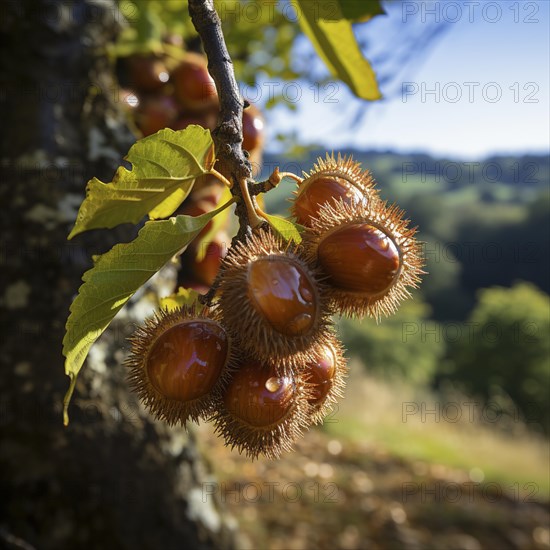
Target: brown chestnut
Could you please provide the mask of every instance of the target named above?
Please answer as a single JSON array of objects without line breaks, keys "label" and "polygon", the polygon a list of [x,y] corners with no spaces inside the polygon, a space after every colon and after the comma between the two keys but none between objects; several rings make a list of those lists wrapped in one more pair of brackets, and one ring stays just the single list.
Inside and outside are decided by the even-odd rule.
[{"label": "brown chestnut", "polygon": [[313,181],[304,180],[301,184],[296,197],[294,200],[293,213],[298,223],[305,226],[311,226],[311,218],[317,217],[321,206],[326,203],[330,203],[335,199],[340,199],[350,203],[353,201],[361,201],[363,198],[363,192],[348,181],[342,178],[328,176],[317,178]]},{"label": "brown chestnut", "polygon": [[260,111],[256,106],[251,105],[243,111],[243,139],[242,148],[250,152],[258,148],[262,147],[264,138],[264,129],[265,123]]},{"label": "brown chestnut", "polygon": [[307,227],[312,227],[313,223],[319,216],[320,210],[323,205],[333,205],[337,202],[341,201],[348,205],[355,204],[367,204],[371,201],[379,201],[375,187],[375,183],[369,171],[362,169],[360,164],[349,157],[339,155],[336,157],[327,155],[326,159],[318,158],[314,168],[306,178],[302,180],[295,193],[291,210],[298,223]]},{"label": "brown chestnut", "polygon": [[125,59],[125,63],[130,87],[140,92],[152,92],[161,89],[169,79],[168,69],[162,60],[156,58],[150,55],[134,54]]},{"label": "brown chestnut", "polygon": [[321,336],[328,323],[327,317],[330,313],[326,303],[325,293],[316,268],[306,263],[297,244],[284,243],[269,231],[262,229],[255,232],[244,241],[232,246],[222,263],[223,276],[220,280],[219,292],[220,296],[219,304],[222,317],[237,337],[243,350],[262,361],[276,361],[285,362],[289,356],[306,350]]},{"label": "brown chestnut", "polygon": [[147,374],[152,385],[164,396],[170,399],[182,401],[192,401],[210,392],[219,379],[222,371],[227,361],[228,347],[227,337],[224,330],[216,323],[205,320],[189,321],[173,326],[158,336],[151,348],[146,359]]},{"label": "brown chestnut", "polygon": [[320,239],[317,255],[324,272],[328,275],[331,284],[343,290],[360,293],[364,295],[375,296],[389,290],[398,275],[400,267],[400,257],[398,248],[390,236],[381,230],[367,223],[355,223],[338,228]]},{"label": "brown chestnut", "polygon": [[175,101],[171,96],[160,94],[144,96],[135,111],[136,124],[144,136],[148,136],[153,134],[164,128],[171,127],[177,115],[177,106]]},{"label": "brown chestnut", "polygon": [[315,358],[307,363],[304,373],[310,378],[308,380],[311,385],[309,403],[315,406],[321,405],[325,400],[332,388],[336,373],[336,358],[333,350],[327,346],[322,346],[320,351]]},{"label": "brown chestnut", "polygon": [[301,265],[291,259],[284,256],[272,256],[274,257],[259,258],[249,264],[248,269],[248,295],[253,305],[261,316],[279,333],[289,336],[298,336],[308,332],[312,328],[316,318],[318,305],[315,300],[315,292],[312,281]]},{"label": "brown chestnut", "polygon": [[181,106],[193,110],[201,110],[216,104],[218,100],[217,93],[214,81],[208,71],[205,59],[198,54],[188,53],[185,58],[174,70],[171,75],[171,79],[174,85],[175,96]]},{"label": "brown chestnut", "polygon": [[158,418],[166,421],[170,424],[180,423],[185,425],[188,420],[196,421],[200,418],[209,418],[214,410],[216,401],[226,384],[233,358],[232,341],[227,330],[218,319],[215,309],[192,305],[174,309],[161,310],[138,328],[131,340],[131,351],[125,362],[128,368],[131,387],[136,391],[146,408]]},{"label": "brown chestnut", "polygon": [[224,403],[229,413],[249,425],[256,427],[267,428],[282,420],[293,408],[296,389],[293,379],[288,376],[278,376],[273,367],[268,367],[252,360],[238,366],[237,370],[233,375],[225,392]]}]

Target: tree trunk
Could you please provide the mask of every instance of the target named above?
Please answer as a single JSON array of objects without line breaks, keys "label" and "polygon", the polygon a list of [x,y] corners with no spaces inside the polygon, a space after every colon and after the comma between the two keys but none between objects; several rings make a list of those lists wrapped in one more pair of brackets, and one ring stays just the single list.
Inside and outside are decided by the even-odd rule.
[{"label": "tree trunk", "polygon": [[97,344],[78,382],[68,429],[62,426],[61,403],[69,381],[64,374],[61,346],[69,305],[80,283],[81,274],[91,266],[91,255],[108,250],[118,240],[130,240],[136,232],[132,229],[90,232],[68,243],[66,237],[72,225],[88,179],[94,176],[108,182],[133,140],[117,107],[112,69],[103,49],[114,39],[123,21],[113,0],[75,0],[59,2],[44,0],[1,0],[0,32],[6,46],[0,67],[2,142],[0,269],[1,368],[0,397],[0,544],[10,548],[127,548],[152,549],[233,547],[234,534],[227,518],[201,488],[208,472],[191,436],[180,429],[168,429],[145,414],[129,392],[121,363],[127,334],[143,308],[136,301]]}]

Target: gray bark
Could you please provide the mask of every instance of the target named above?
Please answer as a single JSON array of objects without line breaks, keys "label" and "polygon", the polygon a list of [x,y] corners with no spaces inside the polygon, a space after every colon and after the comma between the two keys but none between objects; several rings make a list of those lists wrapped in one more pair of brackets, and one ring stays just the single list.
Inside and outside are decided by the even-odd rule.
[{"label": "gray bark", "polygon": [[205,498],[201,483],[210,478],[203,458],[198,453],[192,436],[179,429],[170,430],[144,413],[128,390],[121,362],[125,351],[125,337],[132,329],[132,321],[142,316],[143,307],[137,301],[97,345],[77,384],[69,428],[62,426],[61,403],[69,381],[63,371],[61,344],[69,306],[79,285],[82,273],[91,266],[91,255],[108,250],[117,240],[131,240],[135,231],[126,227],[111,231],[95,231],[66,242],[88,179],[94,176],[108,182],[133,140],[117,107],[111,65],[101,49],[115,38],[122,20],[113,0],[76,0],[56,2],[45,0],[3,0],[1,4],[0,31],[6,47],[0,63],[0,118],[2,122],[0,200],[2,206],[0,248],[0,322],[2,349],[0,360],[0,544],[9,548],[137,548],[152,549],[233,547],[234,532],[217,503]]}]

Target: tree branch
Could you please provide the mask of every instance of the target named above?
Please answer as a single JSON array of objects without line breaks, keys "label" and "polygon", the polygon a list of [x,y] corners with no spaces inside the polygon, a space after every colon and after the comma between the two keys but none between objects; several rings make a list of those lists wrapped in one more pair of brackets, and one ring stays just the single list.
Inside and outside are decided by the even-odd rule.
[{"label": "tree branch", "polygon": [[216,149],[220,171],[233,181],[231,192],[238,197],[236,212],[240,222],[240,229],[237,237],[241,239],[262,222],[255,213],[255,199],[250,197],[248,185],[252,178],[252,169],[242,149],[243,132],[242,123],[243,110],[245,103],[240,94],[234,74],[233,64],[226,46],[219,17],[211,0],[189,0],[189,12],[194,25],[201,38],[208,61],[208,69],[215,82],[220,102],[220,114],[217,127],[212,133]]},{"label": "tree branch", "polygon": [[[188,0],[189,12],[194,26],[201,38],[208,61],[208,69],[216,85],[220,106],[220,113],[217,126],[212,133],[216,150],[220,171],[232,181],[231,192],[237,199],[235,212],[239,220],[240,227],[232,242],[232,246],[239,241],[244,241],[254,228],[266,223],[254,212],[257,207],[255,196],[251,196],[250,189],[253,183],[252,176],[252,168],[242,148],[243,134],[242,120],[243,109],[249,105],[241,97],[234,73],[233,64],[224,39],[220,19],[216,11],[212,0]],[[201,297],[201,303],[210,304],[216,293],[222,272],[221,269],[207,294]]]}]

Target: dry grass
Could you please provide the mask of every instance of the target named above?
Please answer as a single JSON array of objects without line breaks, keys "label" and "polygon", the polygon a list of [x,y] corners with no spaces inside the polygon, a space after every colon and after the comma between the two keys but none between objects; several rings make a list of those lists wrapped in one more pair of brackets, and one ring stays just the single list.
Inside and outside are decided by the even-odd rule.
[{"label": "dry grass", "polygon": [[411,460],[421,460],[467,470],[473,481],[492,481],[504,484],[514,490],[536,493],[536,497],[545,500],[549,498],[550,490],[550,457],[548,441],[529,432],[520,421],[502,413],[502,409],[490,404],[484,406],[465,396],[457,395],[452,397],[451,405],[426,390],[415,389],[399,381],[390,383],[366,376],[360,364],[353,364],[345,398],[340,404],[337,413],[324,425],[324,429],[330,434],[351,440],[369,442],[383,447],[393,454]]},{"label": "dry grass", "polygon": [[215,478],[203,488],[202,501],[224,505],[239,522],[239,550],[278,550],[341,549],[345,550],[401,548],[409,550],[428,549],[467,550],[489,548],[548,550],[550,546],[550,530],[548,526],[548,449],[542,441],[529,435],[521,426],[515,424],[513,435],[497,430],[495,425],[486,426],[466,421],[456,422],[422,422],[420,416],[402,417],[403,403],[426,403],[429,409],[437,400],[436,396],[396,383],[391,384],[367,377],[361,365],[355,365],[339,410],[320,428],[312,429],[296,443],[294,452],[285,454],[278,460],[259,459],[254,462],[230,450],[214,435],[211,425],[201,425],[196,432],[203,455],[209,457]]}]

